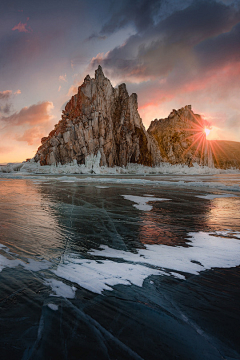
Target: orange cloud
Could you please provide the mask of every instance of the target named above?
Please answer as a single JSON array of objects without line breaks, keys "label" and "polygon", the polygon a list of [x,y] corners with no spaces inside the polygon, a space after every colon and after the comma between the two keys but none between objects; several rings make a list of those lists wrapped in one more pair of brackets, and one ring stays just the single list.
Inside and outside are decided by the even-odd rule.
[{"label": "orange cloud", "polygon": [[33,127],[25,131],[23,135],[21,136],[16,136],[16,140],[21,141],[25,141],[29,144],[27,145],[38,145],[40,141],[40,140],[45,134],[43,130],[41,128],[37,127]]},{"label": "orange cloud", "polygon": [[62,81],[67,82],[67,76],[65,73],[64,75],[60,75],[59,77],[59,81]]},{"label": "orange cloud", "polygon": [[79,85],[73,85],[69,88],[67,96],[72,96],[78,92],[78,87],[81,83],[79,81]]},{"label": "orange cloud", "polygon": [[23,108],[18,112],[6,117],[2,117],[1,120],[5,122],[7,125],[16,126],[27,124],[28,125],[33,125],[45,123],[49,122],[52,118],[52,117],[49,113],[50,110],[54,107],[52,102],[50,102],[46,101],[41,103],[35,104],[29,107],[25,107]]},{"label": "orange cloud", "polygon": [[8,100],[12,94],[12,91],[10,90],[6,90],[4,91],[0,91],[0,100]]},{"label": "orange cloud", "polygon": [[[27,26],[27,22],[26,23],[19,22],[17,26],[16,24],[12,29],[13,31],[18,30],[19,32],[23,32],[28,33],[32,31],[32,30],[28,25],[28,29]],[[27,18],[27,20],[28,22],[29,18]]]},{"label": "orange cloud", "polygon": [[0,154],[6,154],[11,152],[12,150],[12,148],[10,147],[5,146],[1,146],[0,149]]}]

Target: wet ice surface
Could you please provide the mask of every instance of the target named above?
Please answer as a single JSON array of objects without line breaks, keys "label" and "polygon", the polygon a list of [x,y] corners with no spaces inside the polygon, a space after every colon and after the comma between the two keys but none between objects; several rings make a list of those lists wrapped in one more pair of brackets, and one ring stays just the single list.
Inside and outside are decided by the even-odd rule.
[{"label": "wet ice surface", "polygon": [[239,334],[240,308],[239,304],[240,252],[240,175],[196,176],[103,177],[75,176],[56,177],[43,175],[33,179],[1,179],[0,192],[0,347],[1,359],[189,359],[240,359]]}]

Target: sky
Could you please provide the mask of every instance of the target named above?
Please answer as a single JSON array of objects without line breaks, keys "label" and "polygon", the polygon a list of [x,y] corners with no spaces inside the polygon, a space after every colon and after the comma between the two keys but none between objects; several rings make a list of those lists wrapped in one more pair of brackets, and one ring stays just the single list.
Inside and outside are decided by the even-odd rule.
[{"label": "sky", "polygon": [[194,112],[202,115],[213,127],[207,139],[216,139],[240,141],[240,0],[114,0],[74,0],[70,2],[65,0],[1,0],[0,7],[0,164],[23,161],[34,156],[42,137],[46,136],[60,119],[63,108],[87,74],[94,78],[94,72],[99,64],[114,86],[126,82],[129,93],[138,93],[139,112],[147,129],[152,120],[167,117],[172,110],[191,104]]}]

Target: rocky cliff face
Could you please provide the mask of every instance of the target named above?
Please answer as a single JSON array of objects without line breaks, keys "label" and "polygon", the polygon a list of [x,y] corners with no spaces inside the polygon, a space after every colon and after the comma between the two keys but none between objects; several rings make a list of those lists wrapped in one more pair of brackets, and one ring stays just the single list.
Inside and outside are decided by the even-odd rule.
[{"label": "rocky cliff face", "polygon": [[173,164],[185,164],[190,166],[195,162],[201,165],[205,165],[211,167],[213,166],[213,160],[211,148],[208,141],[206,140],[205,127],[207,125],[200,115],[194,114],[189,105],[177,110],[173,110],[167,118],[152,121],[148,130],[148,133],[156,139],[160,150],[163,161]]},{"label": "rocky cliff face", "polygon": [[86,77],[83,84],[78,89],[78,93],[72,97],[66,106],[61,119],[49,136],[42,139],[42,144],[39,148],[34,158],[37,163],[39,160],[41,165],[49,165],[59,163],[63,164],[72,162],[74,159],[79,164],[84,164],[87,156],[92,154],[100,157],[100,165],[115,166],[125,166],[129,163],[137,163],[150,166],[157,165],[161,162],[161,155],[155,139],[145,130],[138,112],[137,95],[133,94],[129,96],[125,84],[121,84],[117,88],[113,88],[109,80],[104,75],[100,65],[95,72],[95,78]]}]

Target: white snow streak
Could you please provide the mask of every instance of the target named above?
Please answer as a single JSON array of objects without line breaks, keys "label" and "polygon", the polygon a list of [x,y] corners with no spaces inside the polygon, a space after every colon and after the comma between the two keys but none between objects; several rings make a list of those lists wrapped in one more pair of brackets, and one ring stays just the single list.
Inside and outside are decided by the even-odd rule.
[{"label": "white snow streak", "polygon": [[147,203],[151,201],[153,202],[156,201],[166,201],[171,199],[160,198],[156,198],[151,196],[147,196],[141,197],[142,196],[125,195],[121,195],[127,200],[129,200],[135,203],[133,206],[140,210],[146,211],[150,211],[152,209],[152,205],[148,205]]}]

